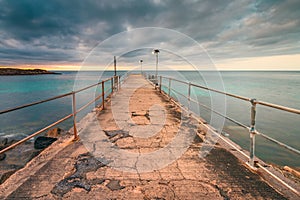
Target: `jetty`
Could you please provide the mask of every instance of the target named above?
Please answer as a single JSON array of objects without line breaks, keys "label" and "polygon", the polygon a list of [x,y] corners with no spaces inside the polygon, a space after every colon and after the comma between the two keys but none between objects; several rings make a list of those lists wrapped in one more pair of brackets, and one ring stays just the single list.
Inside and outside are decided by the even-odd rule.
[{"label": "jetty", "polygon": [[[203,119],[194,117],[177,103],[161,91],[158,85],[153,84],[139,74],[130,74],[122,85],[115,85],[112,78],[111,83],[115,90],[102,104],[87,115],[69,131],[73,134],[76,130],[75,141],[72,135],[60,138],[34,158],[23,168],[19,170],[7,179],[0,187],[0,199],[148,199],[159,200],[182,199],[298,199],[298,195],[277,184],[272,185],[274,181],[266,179],[262,172],[252,169],[233,147],[226,143],[226,139],[218,141],[205,155],[201,154],[201,149],[208,138],[209,127]],[[102,91],[104,91],[103,82],[102,83]]]}]

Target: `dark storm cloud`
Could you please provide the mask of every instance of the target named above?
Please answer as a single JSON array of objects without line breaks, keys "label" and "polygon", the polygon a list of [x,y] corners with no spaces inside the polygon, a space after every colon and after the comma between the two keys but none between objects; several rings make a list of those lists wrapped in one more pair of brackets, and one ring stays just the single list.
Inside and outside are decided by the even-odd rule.
[{"label": "dark storm cloud", "polygon": [[[85,32],[89,34],[85,29],[95,29],[99,23],[105,23],[105,32],[108,36],[124,30],[124,25],[129,24],[134,21],[138,21],[142,18],[152,20],[155,13],[163,11],[163,7],[154,4],[147,1],[107,1],[87,0],[83,1],[79,0],[52,0],[47,2],[36,0],[8,1],[1,1],[1,23],[6,30],[8,32],[18,38],[26,40],[38,37],[56,35],[74,35]],[[98,36],[101,40],[106,36]]]},{"label": "dark storm cloud", "polygon": [[235,57],[241,56],[241,52],[245,56],[255,56],[289,54],[300,53],[299,45],[300,39],[299,35],[300,31],[300,1],[294,0],[283,1],[279,0],[271,1],[272,0],[263,1],[257,1],[252,7],[253,12],[250,12],[235,22],[231,23],[228,27],[218,34],[218,41],[217,46],[221,45],[228,44],[228,47],[237,48],[240,50],[238,54],[235,52],[218,52],[221,53],[227,53]]},{"label": "dark storm cloud", "polygon": [[[2,42],[0,48],[5,51],[6,49],[13,55],[9,48],[9,42],[18,41],[19,45],[16,49],[15,54],[16,56],[23,53],[24,46],[30,44],[38,49],[42,46],[51,49],[65,50],[72,49],[80,51],[89,51],[100,41],[104,40],[108,37],[121,31],[125,31],[128,26],[135,21],[139,21],[143,18],[147,20],[153,20],[155,14],[163,10],[163,6],[161,6],[149,1],[97,1],[87,0],[83,1],[79,0],[53,0],[49,1],[29,0],[16,1],[6,0],[0,1],[0,20],[1,40],[6,42]],[[64,52],[67,58],[70,52]],[[37,58],[41,55],[36,54]]]},{"label": "dark storm cloud", "polygon": [[[35,0],[0,0],[0,57],[2,64],[9,63],[13,60],[20,63],[45,62],[49,61],[64,62],[80,62],[98,43],[119,32],[141,27],[163,27],[176,30],[186,34],[200,43],[215,57],[243,57],[248,56],[299,53],[300,11],[300,2],[296,0],[280,1],[263,0],[254,2],[250,0],[218,0],[212,1],[198,0],[183,1],[177,0],[151,0],[147,1],[137,0],[123,0],[119,1],[105,0],[51,0],[47,1]],[[147,41],[147,35],[143,35],[133,40],[143,39]],[[125,56],[134,56],[133,52]],[[186,44],[179,44],[184,48]]]}]

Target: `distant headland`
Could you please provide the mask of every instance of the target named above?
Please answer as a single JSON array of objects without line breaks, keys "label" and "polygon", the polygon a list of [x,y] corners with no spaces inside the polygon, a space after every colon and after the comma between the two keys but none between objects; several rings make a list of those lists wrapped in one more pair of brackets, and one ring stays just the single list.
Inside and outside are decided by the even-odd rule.
[{"label": "distant headland", "polygon": [[0,68],[0,76],[3,75],[37,75],[54,74],[61,74],[61,73],[46,71],[48,70],[38,69],[26,69],[10,68]]}]

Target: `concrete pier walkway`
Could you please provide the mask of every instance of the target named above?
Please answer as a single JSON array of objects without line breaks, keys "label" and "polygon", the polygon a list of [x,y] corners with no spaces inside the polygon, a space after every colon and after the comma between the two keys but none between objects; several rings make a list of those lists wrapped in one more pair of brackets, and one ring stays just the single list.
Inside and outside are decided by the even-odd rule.
[{"label": "concrete pier walkway", "polygon": [[74,143],[68,138],[59,140],[31,161],[25,168],[20,170],[9,178],[5,183],[0,186],[0,199],[143,199],[147,200],[180,199],[286,199],[266,183],[256,174],[247,169],[237,158],[217,144],[205,158],[199,158],[199,152],[206,134],[205,128],[200,126],[196,120],[192,119],[160,93],[140,75],[130,75],[120,90],[116,93],[106,102],[104,110],[95,110],[86,116],[78,125],[80,140]]}]

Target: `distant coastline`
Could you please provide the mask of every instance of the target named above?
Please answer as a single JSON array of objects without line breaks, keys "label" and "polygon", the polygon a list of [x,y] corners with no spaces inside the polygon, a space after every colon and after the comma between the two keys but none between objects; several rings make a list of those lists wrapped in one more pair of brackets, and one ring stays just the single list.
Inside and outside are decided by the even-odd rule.
[{"label": "distant coastline", "polygon": [[0,68],[0,76],[6,76],[23,75],[41,75],[50,74],[54,74],[58,75],[62,73],[53,72],[41,69],[26,69],[10,68]]}]

